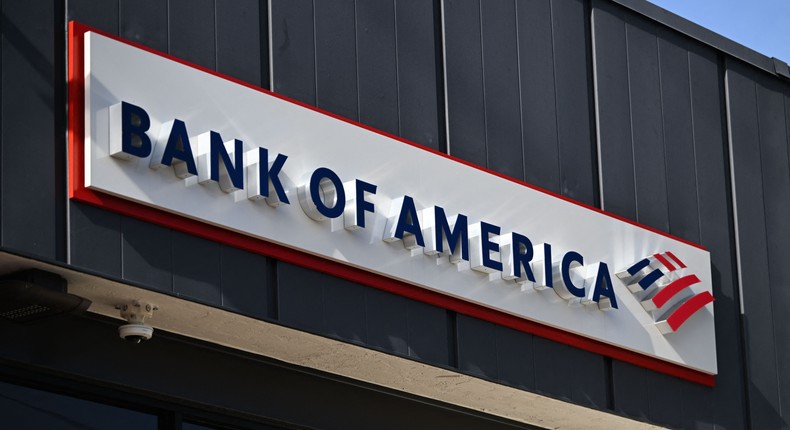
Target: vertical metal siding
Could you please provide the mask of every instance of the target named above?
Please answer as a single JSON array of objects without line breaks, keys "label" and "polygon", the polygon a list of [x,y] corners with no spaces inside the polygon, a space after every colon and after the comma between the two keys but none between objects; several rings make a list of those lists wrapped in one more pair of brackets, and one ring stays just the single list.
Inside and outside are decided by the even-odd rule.
[{"label": "vertical metal siding", "polygon": [[[485,111],[486,165],[508,176],[523,180],[523,151],[520,137],[521,133],[520,114],[518,53],[515,3],[511,1],[483,1],[479,3],[480,13],[482,65],[483,105],[479,107]],[[455,88],[448,87],[448,97],[456,98]],[[463,73],[467,67],[460,67],[455,73]],[[458,148],[453,139],[451,146],[454,150]],[[450,109],[449,113],[451,118],[455,112]]]},{"label": "vertical metal siding", "polygon": [[278,275],[279,321],[284,324],[308,331],[378,348],[431,363],[447,366],[451,364],[449,352],[451,339],[448,338],[448,319],[446,310],[365,287],[361,285],[286,263],[280,263]]},{"label": "vertical metal siding", "polygon": [[594,0],[592,20],[595,56],[596,91],[603,202],[605,209],[690,240],[698,241],[711,251],[716,301],[717,345],[720,376],[714,389],[702,394],[695,385],[616,361],[612,362],[612,375],[615,411],[672,426],[690,427],[716,425],[737,428],[744,425],[741,347],[733,256],[733,233],[727,178],[728,172],[722,87],[716,51],[610,2]]},{"label": "vertical metal siding", "polygon": [[214,5],[215,11],[216,43],[216,71],[264,88],[269,88],[268,19],[267,3],[256,0],[215,0]]},{"label": "vertical metal siding", "polygon": [[[359,114],[359,101],[357,69],[356,22],[356,10],[354,0],[338,0],[334,1],[313,1],[313,19],[315,43],[314,55],[316,72],[315,76],[316,86],[316,106],[357,121]],[[295,28],[290,31],[310,31],[306,28]]]},{"label": "vertical metal siding", "polygon": [[177,57],[210,69],[216,69],[215,4],[215,0],[168,0],[167,5],[167,15],[168,23],[166,31],[168,42],[168,53]]},{"label": "vertical metal siding", "polygon": [[308,104],[315,105],[316,101],[316,70],[312,0],[271,0],[271,46],[273,91],[283,94]]},{"label": "vertical metal siding", "polygon": [[432,2],[398,2],[387,0],[370,2],[338,1],[291,1],[271,0],[272,60],[274,91],[384,131],[412,139],[416,142],[434,148],[441,147],[439,132],[438,85],[436,81],[436,65],[434,8]]},{"label": "vertical metal siding", "polygon": [[439,4],[438,0],[429,1],[421,0],[396,0],[395,5],[398,103],[399,115],[399,135],[414,142],[436,150],[444,150],[446,146],[444,135],[443,90],[441,50],[436,48],[441,42]]},{"label": "vertical metal siding", "polygon": [[65,211],[62,203],[65,197],[64,179],[65,173],[65,150],[62,144],[64,111],[53,107],[65,105],[62,71],[64,54],[62,50],[62,2],[51,2],[38,4],[19,0],[2,1],[2,18],[0,46],[0,111],[0,135],[3,143],[0,158],[0,242],[4,246],[49,259],[65,259]]},{"label": "vertical metal siding", "polygon": [[590,127],[591,88],[588,38],[585,31],[586,7],[584,1],[511,1],[448,0],[443,2],[444,8],[448,119],[448,142],[451,154],[510,176],[590,204],[596,204],[597,184],[593,175],[594,144]]},{"label": "vertical metal siding", "polygon": [[[592,113],[593,99],[591,43],[588,6],[590,2],[583,0],[552,0],[553,50],[554,71],[557,113],[555,120],[558,137],[556,144],[559,158],[559,180],[556,191],[553,186],[548,189],[591,206],[599,205],[599,194],[597,176],[593,120]],[[551,141],[544,142],[533,138],[525,127],[523,137],[526,154],[539,146],[551,146]],[[522,100],[522,104],[533,103],[527,99]],[[535,84],[543,85],[542,81]],[[550,122],[552,117],[547,118]]]},{"label": "vertical metal siding", "polygon": [[[222,304],[221,272],[222,265],[220,244],[200,238],[173,231],[171,235],[172,278],[173,292],[178,296],[208,304],[217,305]],[[246,288],[242,284],[234,287],[240,290],[251,288],[251,286]]]},{"label": "vertical metal siding", "polygon": [[[729,188],[729,171],[723,87],[723,73],[719,71],[718,54],[707,49],[690,49],[688,53],[689,58],[694,147],[699,217],[700,243],[710,251],[715,300],[715,321],[717,329],[717,355],[719,366],[717,385],[710,403],[699,406],[701,417],[710,417],[707,422],[731,428],[743,427],[745,423],[743,374],[742,341],[740,334],[740,299],[736,279],[732,210]],[[707,391],[697,387],[687,389],[688,396],[705,396]],[[674,229],[674,219],[670,211],[670,226]]]},{"label": "vertical metal siding", "polygon": [[[460,315],[456,321],[443,310],[286,265],[279,265],[282,322],[438,364],[453,365],[452,346],[458,337],[458,364],[463,371],[600,408],[611,402],[618,413],[676,427],[775,428],[788,425],[781,413],[790,409],[790,330],[786,315],[790,269],[783,263],[790,241],[783,219],[790,209],[790,92],[785,83],[607,0],[380,0],[376,2],[271,0],[271,29],[266,2],[181,2],[69,0],[69,17],[256,84],[268,84],[271,65],[274,91],[435,148],[449,148],[450,154],[589,204],[601,202],[605,210],[700,243],[712,252],[719,369],[716,388],[708,389],[614,360],[610,366],[605,358]],[[52,68],[52,29],[33,34],[26,30],[52,11],[33,11],[19,2],[3,1],[2,89],[4,112],[0,126],[3,138],[1,194],[2,245],[50,257],[58,255],[58,204],[52,198],[21,206],[33,190],[51,190],[60,177],[48,171],[29,178],[23,158],[50,165],[59,157],[50,153],[57,136],[50,100],[16,96],[17,87],[55,95],[59,73]],[[118,215],[70,203],[72,263],[168,292],[178,292],[261,317],[260,308],[241,304],[250,299],[265,307],[273,307],[267,260],[256,255],[228,256],[241,251],[200,243],[208,252],[191,256],[192,238]],[[266,279],[266,294],[230,287],[233,276]],[[741,339],[740,301],[734,259],[736,229],[741,262],[745,339]],[[17,118],[36,118],[46,125],[32,130]],[[728,139],[732,148],[734,196],[730,190]],[[198,258],[203,262],[199,273],[188,266]],[[241,257],[259,269],[232,263]],[[447,122],[443,112],[446,77]],[[192,283],[193,277],[207,280],[205,285]],[[268,35],[273,39],[270,66]],[[735,198],[738,224],[732,218]]]},{"label": "vertical metal siding", "polygon": [[144,45],[161,52],[169,52],[168,8],[169,3],[165,1],[153,0],[120,0],[119,13],[119,19],[120,37]]},{"label": "vertical metal siding", "polygon": [[[784,108],[788,86],[768,78],[735,60],[727,60],[727,90],[731,146],[733,159],[733,190],[737,213],[740,263],[743,300],[749,400],[752,422],[755,428],[776,428],[787,426],[788,418],[781,416],[783,400],[781,383],[786,384],[788,355],[788,321],[784,309],[790,302],[785,290],[788,283],[788,269],[785,260],[788,250],[788,230],[784,222],[790,194],[787,149],[787,126]],[[785,410],[790,403],[784,400]]]},{"label": "vertical metal siding", "polygon": [[396,17],[395,4],[394,0],[384,2],[355,2],[355,14],[356,22],[355,26],[358,55],[354,62],[358,70],[359,108],[359,121],[383,131],[397,135],[400,134],[399,125],[398,69]]},{"label": "vertical metal siding", "polygon": [[[580,1],[567,2],[448,0],[443,2],[448,112],[448,144],[451,154],[520,180],[526,179],[549,190],[573,197],[590,204],[595,204],[597,183],[593,176],[594,145],[590,128],[591,85],[588,74],[590,68],[585,29],[585,3]],[[607,389],[606,366],[602,357],[542,339],[523,336],[512,339],[515,343],[507,346],[492,342],[492,338],[479,335],[488,324],[459,315],[458,322],[459,362],[463,369],[493,379],[519,385],[533,379],[521,375],[530,370],[518,367],[532,364],[536,390],[591,406],[605,407]],[[521,363],[505,358],[513,348],[525,354]],[[585,366],[574,366],[581,361]]]},{"label": "vertical metal siding", "polygon": [[483,79],[482,34],[480,19],[480,0],[445,0],[443,4],[443,27],[447,108],[447,126],[448,152],[454,156],[485,167],[489,167],[486,137],[485,96]]}]

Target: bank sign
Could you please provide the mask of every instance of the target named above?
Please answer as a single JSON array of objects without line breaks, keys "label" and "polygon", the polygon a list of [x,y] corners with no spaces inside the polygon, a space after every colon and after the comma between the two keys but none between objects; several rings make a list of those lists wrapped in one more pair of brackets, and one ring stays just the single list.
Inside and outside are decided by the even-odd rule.
[{"label": "bank sign", "polygon": [[[294,263],[318,260],[341,268],[332,273],[369,272],[372,285],[387,283],[430,292],[425,300],[468,304],[469,313],[497,322],[520,321],[505,324],[664,371],[703,381],[712,381],[716,364],[709,253],[704,249],[418,146],[139,47],[72,25],[70,98],[72,127],[80,130],[72,135],[72,195],[95,204],[120,199],[152,222],[168,218],[260,242],[259,252],[266,253],[267,244],[295,251]],[[165,224],[179,229],[178,221]]]}]

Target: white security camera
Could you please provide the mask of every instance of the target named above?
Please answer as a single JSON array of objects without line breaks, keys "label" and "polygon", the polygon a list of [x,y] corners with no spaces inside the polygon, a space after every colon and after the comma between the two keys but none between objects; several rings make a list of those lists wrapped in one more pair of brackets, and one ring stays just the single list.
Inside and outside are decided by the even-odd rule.
[{"label": "white security camera", "polygon": [[153,312],[159,309],[150,303],[139,300],[133,300],[131,302],[116,306],[120,311],[120,316],[127,320],[128,324],[120,326],[118,330],[121,338],[130,342],[139,343],[143,340],[147,340],[152,337],[154,328],[144,323],[145,319],[153,317]]},{"label": "white security camera", "polygon": [[143,340],[147,340],[151,338],[153,334],[153,327],[145,324],[138,324],[134,323],[120,326],[118,330],[120,337],[127,341],[135,343],[139,343]]}]

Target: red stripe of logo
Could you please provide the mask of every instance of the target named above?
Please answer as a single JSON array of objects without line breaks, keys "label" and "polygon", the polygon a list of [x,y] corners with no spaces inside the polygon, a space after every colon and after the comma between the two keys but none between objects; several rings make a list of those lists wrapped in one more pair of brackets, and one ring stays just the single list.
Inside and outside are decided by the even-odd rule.
[{"label": "red stripe of logo", "polygon": [[669,316],[666,321],[672,330],[675,331],[692,315],[706,305],[714,301],[713,297],[707,290],[689,299]]},{"label": "red stripe of logo", "polygon": [[674,296],[684,289],[701,281],[696,275],[692,274],[676,280],[660,290],[651,300],[655,304],[656,308],[660,308],[670,300]]},{"label": "red stripe of logo", "polygon": [[670,251],[667,251],[666,254],[668,256],[681,268],[686,268],[686,265]]},{"label": "red stripe of logo", "polygon": [[670,272],[676,270],[675,266],[670,263],[663,255],[656,253],[658,254],[654,254],[654,257],[666,267]]}]

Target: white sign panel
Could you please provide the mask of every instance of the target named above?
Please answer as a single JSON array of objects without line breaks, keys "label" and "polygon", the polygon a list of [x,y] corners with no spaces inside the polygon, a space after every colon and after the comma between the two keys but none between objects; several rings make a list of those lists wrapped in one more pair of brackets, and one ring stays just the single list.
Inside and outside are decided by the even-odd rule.
[{"label": "white sign panel", "polygon": [[609,344],[709,374],[716,374],[716,362],[709,254],[705,250],[401,141],[95,33],[85,33],[85,187],[315,255]]}]

